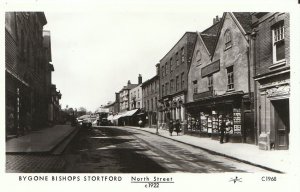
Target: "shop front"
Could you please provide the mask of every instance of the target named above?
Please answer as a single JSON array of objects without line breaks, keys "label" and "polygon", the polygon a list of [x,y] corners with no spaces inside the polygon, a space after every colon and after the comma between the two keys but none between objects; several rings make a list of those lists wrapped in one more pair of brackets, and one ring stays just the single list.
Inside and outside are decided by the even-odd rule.
[{"label": "shop front", "polygon": [[164,129],[168,129],[170,125],[170,123],[174,124],[177,122],[179,122],[181,127],[181,130],[184,130],[186,126],[185,108],[184,105],[185,97],[182,93],[181,95],[175,96],[171,98],[165,98],[162,102],[162,103],[158,108],[160,116],[159,123],[159,128]]},{"label": "shop front", "polygon": [[31,124],[32,126],[31,117],[31,93],[30,88],[27,83],[18,79],[11,74],[6,71],[6,78],[5,85],[6,93],[5,97],[6,101],[6,136],[9,137],[14,135],[17,136],[26,134],[27,132],[31,130]]},{"label": "shop front", "polygon": [[252,118],[246,120],[247,116],[244,114],[247,112],[245,103],[247,102],[244,98],[244,92],[236,92],[227,95],[206,97],[194,102],[188,103],[186,104],[187,116],[187,134],[194,135],[202,137],[209,137],[213,139],[219,139],[220,129],[221,122],[224,121],[226,124],[226,137],[229,142],[247,142],[246,138],[250,136],[246,133],[244,123],[251,121]]}]

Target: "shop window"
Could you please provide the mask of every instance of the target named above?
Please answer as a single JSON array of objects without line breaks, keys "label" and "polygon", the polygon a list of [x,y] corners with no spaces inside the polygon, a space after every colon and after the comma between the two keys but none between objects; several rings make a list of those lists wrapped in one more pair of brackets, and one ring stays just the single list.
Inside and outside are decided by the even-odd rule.
[{"label": "shop window", "polygon": [[285,57],[285,40],[284,31],[285,33],[284,27],[284,23],[282,22],[280,22],[273,26],[272,30],[272,34],[273,52],[273,63],[277,63],[281,61],[284,61]]},{"label": "shop window", "polygon": [[224,33],[225,41],[225,50],[230,48],[232,45],[232,39],[230,30],[226,30],[225,35]]},{"label": "shop window", "polygon": [[213,76],[211,75],[209,76],[208,77],[208,89],[211,93],[213,90]]},{"label": "shop window", "polygon": [[196,92],[197,94],[198,90],[197,80],[194,80],[193,83],[193,88],[195,94]]},{"label": "shop window", "polygon": [[227,81],[228,79],[227,83],[227,87],[228,91],[233,90],[234,88],[234,79],[233,66],[231,66],[227,68]]}]

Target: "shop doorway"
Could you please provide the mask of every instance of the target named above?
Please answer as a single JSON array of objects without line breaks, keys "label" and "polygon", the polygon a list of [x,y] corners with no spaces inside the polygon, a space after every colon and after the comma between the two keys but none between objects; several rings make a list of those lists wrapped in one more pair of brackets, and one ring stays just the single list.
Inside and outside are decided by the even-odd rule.
[{"label": "shop doorway", "polygon": [[244,115],[244,140],[246,143],[253,144],[255,143],[255,139],[254,124],[254,116],[253,112],[245,112]]},{"label": "shop doorway", "polygon": [[270,146],[273,147],[275,147],[275,149],[280,150],[287,150],[289,146],[289,99],[283,99],[279,100],[276,100],[272,101],[272,102],[274,109],[274,125],[273,123],[275,130],[275,141],[274,146]]}]

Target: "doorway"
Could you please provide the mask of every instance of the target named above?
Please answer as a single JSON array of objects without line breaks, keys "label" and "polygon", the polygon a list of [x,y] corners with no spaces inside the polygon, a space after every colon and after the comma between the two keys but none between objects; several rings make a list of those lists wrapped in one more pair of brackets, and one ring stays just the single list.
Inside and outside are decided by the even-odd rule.
[{"label": "doorway", "polygon": [[290,128],[289,118],[289,99],[279,99],[281,100],[276,100],[272,101],[272,102],[274,109],[274,125],[273,123],[275,130],[275,143],[273,144],[271,144],[271,148],[274,148],[278,150],[287,150],[289,147],[289,132]]}]

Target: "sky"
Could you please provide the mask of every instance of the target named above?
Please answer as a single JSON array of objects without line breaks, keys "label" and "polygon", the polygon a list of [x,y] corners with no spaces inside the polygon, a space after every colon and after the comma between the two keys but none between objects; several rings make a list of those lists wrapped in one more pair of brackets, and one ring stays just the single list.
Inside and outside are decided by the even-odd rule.
[{"label": "sky", "polygon": [[222,12],[202,12],[177,11],[173,9],[162,8],[158,9],[149,9],[142,11],[141,7],[134,6],[125,8],[115,7],[112,6],[107,9],[100,8],[99,11],[83,11],[79,10],[71,11],[53,11],[45,12],[46,18],[48,22],[44,29],[50,30],[51,36],[52,62],[55,70],[52,74],[52,81],[62,93],[61,103],[63,108],[67,106],[75,108],[84,107],[89,110],[93,111],[100,106],[110,101],[115,101],[115,93],[121,90],[129,79],[132,83],[137,83],[139,73],[143,78],[143,82],[155,75],[155,66],[160,60],[177,42],[182,37],[186,31],[202,31],[213,24],[213,18],[217,15],[222,16]]},{"label": "sky", "polygon": [[89,110],[93,111],[101,105],[115,100],[115,93],[121,90],[129,79],[132,83],[137,83],[139,73],[143,78],[143,82],[155,75],[155,66],[160,60],[187,31],[202,31],[213,24],[213,18],[217,15],[222,16],[222,12],[211,12],[185,11],[160,7],[159,9],[152,9],[135,6],[125,8],[111,6],[107,9],[101,8],[97,11],[83,11],[79,10],[71,11],[51,11],[45,12],[46,18],[48,22],[44,29],[51,32],[52,63],[55,70],[52,74],[52,81],[62,93],[61,103],[63,108],[67,106],[75,108],[84,107]]}]

